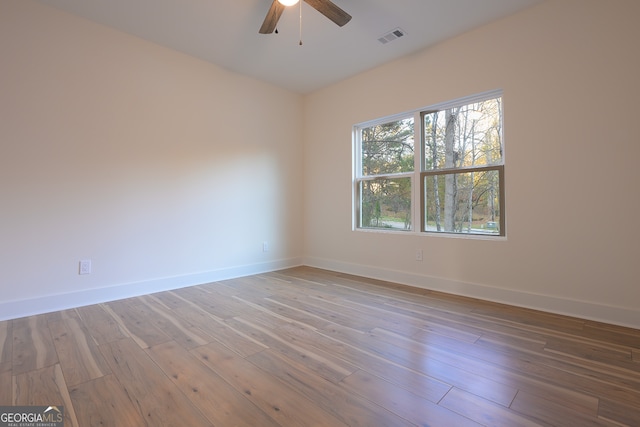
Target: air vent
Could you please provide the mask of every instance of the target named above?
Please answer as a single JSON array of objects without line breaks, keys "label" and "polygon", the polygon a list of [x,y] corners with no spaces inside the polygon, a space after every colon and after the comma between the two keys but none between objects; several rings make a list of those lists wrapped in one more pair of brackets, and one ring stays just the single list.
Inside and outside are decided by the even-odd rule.
[{"label": "air vent", "polygon": [[379,43],[386,44],[399,38],[404,36],[406,34],[405,31],[399,28],[397,28],[393,30],[384,35],[379,38],[378,39]]}]

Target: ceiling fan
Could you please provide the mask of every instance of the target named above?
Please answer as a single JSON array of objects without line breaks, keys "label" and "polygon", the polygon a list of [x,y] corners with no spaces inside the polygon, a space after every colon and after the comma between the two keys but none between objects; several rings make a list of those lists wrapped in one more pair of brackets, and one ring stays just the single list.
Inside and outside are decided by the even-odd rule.
[{"label": "ceiling fan", "polygon": [[[352,17],[347,13],[329,0],[304,0],[304,1],[336,24],[341,27],[348,23]],[[270,8],[259,31],[260,34],[269,34],[273,33],[282,14],[287,6],[293,5],[297,3],[297,0],[273,0]]]}]

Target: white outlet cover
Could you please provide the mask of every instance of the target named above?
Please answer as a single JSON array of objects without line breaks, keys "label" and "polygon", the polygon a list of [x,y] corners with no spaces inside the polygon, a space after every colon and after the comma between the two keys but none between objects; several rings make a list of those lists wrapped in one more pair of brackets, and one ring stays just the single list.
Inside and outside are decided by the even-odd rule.
[{"label": "white outlet cover", "polygon": [[91,260],[81,260],[79,263],[79,274],[82,275],[90,274],[91,272]]}]

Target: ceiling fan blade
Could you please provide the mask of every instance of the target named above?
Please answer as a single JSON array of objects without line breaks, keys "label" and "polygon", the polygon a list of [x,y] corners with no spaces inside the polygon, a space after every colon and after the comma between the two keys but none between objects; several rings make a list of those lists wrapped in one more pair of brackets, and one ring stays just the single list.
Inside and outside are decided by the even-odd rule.
[{"label": "ceiling fan blade", "polygon": [[348,23],[352,17],[347,13],[339,7],[329,0],[303,0],[308,4],[321,13],[336,24],[341,27]]},{"label": "ceiling fan blade", "polygon": [[277,1],[279,0],[273,0],[269,10],[259,31],[260,34],[268,34],[273,33],[282,14],[286,7]]}]

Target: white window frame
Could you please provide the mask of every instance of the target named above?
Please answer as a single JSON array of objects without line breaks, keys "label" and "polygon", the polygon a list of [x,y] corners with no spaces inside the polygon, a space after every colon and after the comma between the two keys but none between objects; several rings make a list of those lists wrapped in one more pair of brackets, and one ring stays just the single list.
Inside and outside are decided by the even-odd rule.
[{"label": "white window frame", "polygon": [[[353,127],[353,167],[352,206],[353,212],[352,221],[352,229],[360,231],[410,233],[416,231],[415,222],[416,217],[414,202],[415,194],[412,194],[411,228],[407,230],[360,227],[358,225],[360,221],[360,207],[358,186],[360,182],[370,180],[380,179],[409,178],[411,182],[412,193],[415,191],[416,173],[417,169],[415,152],[417,140],[415,140],[416,134],[416,124],[419,128],[420,123],[415,122],[421,113],[411,112],[398,114],[358,124]],[[405,172],[390,174],[385,174],[366,176],[362,176],[362,134],[361,129],[403,120],[411,118],[414,120],[414,170],[409,172]]]},{"label": "white window frame", "polygon": [[[444,174],[454,171],[461,173],[467,172],[471,169],[463,168],[448,170],[425,171],[424,139],[422,129],[422,114],[444,110],[496,98],[503,98],[503,90],[493,90],[421,108],[398,114],[360,123],[353,126],[352,141],[353,155],[352,168],[352,230],[360,232],[387,233],[396,233],[419,235],[493,240],[506,238],[505,189],[504,176],[505,154],[504,131],[502,137],[502,159],[500,164],[490,165],[475,168],[475,170],[498,170],[500,179],[500,233],[494,235],[482,234],[426,231],[425,227],[424,208],[424,176],[435,174]],[[386,175],[362,176],[362,129],[409,118],[413,118],[414,128],[414,171]],[[360,206],[358,185],[363,181],[374,179],[410,177],[412,194],[411,207],[411,229],[405,230],[379,228],[359,227],[360,219]],[[500,127],[504,130],[504,122]],[[501,109],[504,111],[504,102]]]}]

